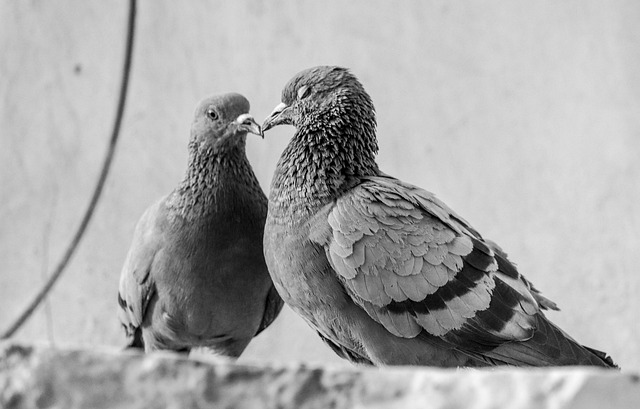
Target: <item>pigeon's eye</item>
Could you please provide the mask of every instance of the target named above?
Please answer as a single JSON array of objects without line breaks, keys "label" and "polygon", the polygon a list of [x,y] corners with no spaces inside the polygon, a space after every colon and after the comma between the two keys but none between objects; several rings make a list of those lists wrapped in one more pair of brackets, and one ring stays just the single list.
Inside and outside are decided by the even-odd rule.
[{"label": "pigeon's eye", "polygon": [[218,119],[219,118],[218,114],[213,108],[209,108],[206,113],[207,117],[214,121]]},{"label": "pigeon's eye", "polygon": [[300,100],[305,98],[309,95],[311,90],[310,87],[306,86],[299,87],[297,95]]}]

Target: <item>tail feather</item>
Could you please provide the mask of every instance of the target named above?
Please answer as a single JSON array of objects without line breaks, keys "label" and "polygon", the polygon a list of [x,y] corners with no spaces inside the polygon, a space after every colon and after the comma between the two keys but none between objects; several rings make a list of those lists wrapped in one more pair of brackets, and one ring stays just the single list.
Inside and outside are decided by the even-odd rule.
[{"label": "tail feather", "polygon": [[144,351],[145,347],[144,342],[142,335],[142,331],[140,328],[136,328],[131,334],[127,334],[127,339],[128,343],[126,345],[124,349],[140,349]]},{"label": "tail feather", "polygon": [[563,331],[548,320],[541,314],[537,314],[537,329],[531,339],[523,342],[512,342],[503,344],[493,350],[485,352],[486,356],[509,365],[526,366],[566,366],[570,365],[585,366],[597,366],[611,368],[619,368],[606,353],[579,344]]},{"label": "tail feather", "polygon": [[611,357],[604,352],[586,346],[582,346],[585,348],[589,351],[597,356],[603,361],[610,367],[619,369],[619,366],[615,363]]}]

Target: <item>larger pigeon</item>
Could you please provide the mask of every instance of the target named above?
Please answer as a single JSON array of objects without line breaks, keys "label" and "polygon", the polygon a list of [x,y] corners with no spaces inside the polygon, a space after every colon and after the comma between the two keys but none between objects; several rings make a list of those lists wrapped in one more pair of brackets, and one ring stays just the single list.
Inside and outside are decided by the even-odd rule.
[{"label": "larger pigeon", "polygon": [[147,209],[137,225],[132,244],[122,270],[118,298],[120,306],[119,316],[131,346],[147,350],[164,349],[186,352],[195,347],[206,347],[215,353],[231,357],[238,357],[254,336],[265,328],[276,318],[283,304],[272,284],[263,256],[262,239],[267,210],[267,202],[245,154],[246,132],[261,134],[260,128],[249,112],[249,103],[242,95],[231,93],[204,99],[197,108],[191,130],[188,168],[184,179],[174,191]]},{"label": "larger pigeon", "polygon": [[481,366],[504,365],[530,366],[573,365],[616,366],[606,354],[581,345],[547,319],[542,310],[556,305],[545,298],[522,276],[500,248],[485,239],[462,218],[429,192],[381,173],[374,159],[377,152],[376,123],[373,103],[361,84],[348,70],[338,67],[320,66],[299,72],[285,85],[281,102],[263,124],[264,131],[277,125],[292,124],[297,130],[279,160],[272,182],[264,242],[265,257],[274,283],[285,302],[304,318],[339,355],[354,362],[382,365]]}]

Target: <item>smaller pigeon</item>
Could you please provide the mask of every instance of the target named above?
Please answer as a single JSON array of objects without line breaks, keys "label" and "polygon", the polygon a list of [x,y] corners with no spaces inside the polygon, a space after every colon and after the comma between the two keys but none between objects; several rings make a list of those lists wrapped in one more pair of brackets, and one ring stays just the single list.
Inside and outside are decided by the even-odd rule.
[{"label": "smaller pigeon", "polygon": [[279,313],[283,304],[270,279],[262,251],[262,239],[267,210],[267,200],[246,157],[245,148],[247,132],[262,135],[261,129],[249,113],[249,102],[242,95],[231,93],[205,99],[197,107],[191,130],[188,168],[184,179],[176,189],[146,210],[136,227],[132,244],[122,270],[118,294],[119,316],[129,341],[129,347],[142,348],[146,351],[161,349],[188,353],[193,347],[205,347],[217,354],[235,358],[239,357],[253,337],[269,326]]}]

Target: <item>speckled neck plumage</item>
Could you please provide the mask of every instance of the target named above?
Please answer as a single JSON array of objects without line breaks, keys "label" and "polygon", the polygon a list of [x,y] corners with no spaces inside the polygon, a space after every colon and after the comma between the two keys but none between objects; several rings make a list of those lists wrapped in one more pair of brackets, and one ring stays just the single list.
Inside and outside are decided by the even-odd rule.
[{"label": "speckled neck plumage", "polygon": [[174,191],[167,202],[167,206],[176,214],[188,220],[204,217],[210,214],[221,214],[227,209],[220,209],[219,204],[224,203],[226,208],[234,208],[241,212],[242,207],[240,202],[246,197],[250,197],[252,192],[262,197],[262,191],[245,153],[245,144],[244,140],[234,146],[217,149],[199,146],[193,140],[189,147],[189,162],[185,177],[181,183]]},{"label": "speckled neck plumage", "polygon": [[270,206],[287,212],[310,213],[333,200],[349,188],[353,177],[378,174],[378,167],[375,161],[375,155],[378,149],[375,131],[376,125],[374,109],[369,96],[357,94],[338,99],[334,108],[322,114],[310,113],[306,115],[304,123],[300,125],[278,163],[271,187]]}]

